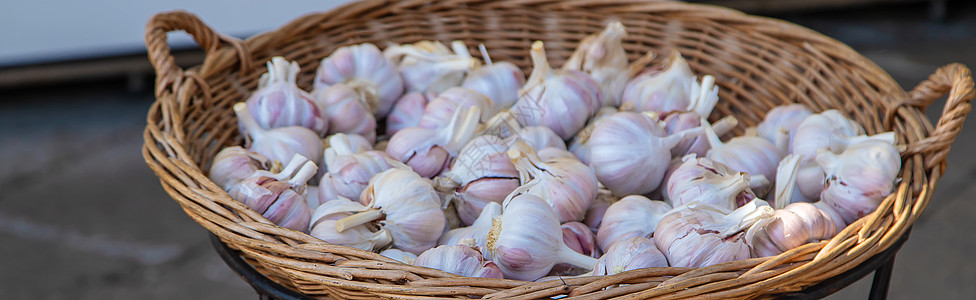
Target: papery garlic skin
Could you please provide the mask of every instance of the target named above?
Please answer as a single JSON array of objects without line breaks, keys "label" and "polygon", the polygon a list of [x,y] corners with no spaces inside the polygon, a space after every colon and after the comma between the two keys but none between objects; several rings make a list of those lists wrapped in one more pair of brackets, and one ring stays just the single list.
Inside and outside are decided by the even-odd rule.
[{"label": "papery garlic skin", "polygon": [[460,86],[466,74],[481,64],[471,56],[463,42],[457,41],[453,42],[450,49],[438,41],[421,41],[413,44],[401,45],[392,45],[385,50],[383,54],[395,64],[403,79],[407,92],[416,92],[414,91],[439,93],[449,88]]},{"label": "papery garlic skin", "polygon": [[399,98],[386,119],[386,132],[387,136],[393,136],[397,132],[405,128],[419,126],[420,121],[423,116],[427,104],[436,97],[435,93],[410,92]]},{"label": "papery garlic skin", "polygon": [[251,176],[254,172],[268,168],[270,164],[269,159],[260,154],[246,150],[238,145],[221,149],[214,158],[208,176],[216,184],[226,191]]},{"label": "papery garlic skin", "polygon": [[604,252],[609,251],[610,246],[615,243],[633,237],[641,237],[648,238],[652,237],[659,222],[673,207],[662,201],[655,201],[639,195],[632,195],[623,198],[614,203],[607,208],[596,236],[597,243]]},{"label": "papery garlic skin", "polygon": [[654,69],[644,72],[631,79],[624,89],[621,107],[626,107],[635,111],[651,111],[663,114],[687,110],[693,100],[700,98],[702,92],[717,97],[718,87],[703,91],[700,86],[687,63],[681,56],[679,52],[675,51],[670,54],[665,70],[661,71]]},{"label": "papery garlic skin", "polygon": [[399,97],[404,93],[404,83],[394,64],[385,57],[375,45],[368,43],[346,46],[336,49],[330,56],[323,59],[316,73],[314,84],[315,91],[339,83],[343,83],[351,87],[364,97],[365,102],[376,118],[385,117]]},{"label": "papery garlic skin", "polygon": [[517,138],[525,142],[533,149],[542,149],[552,147],[566,150],[566,145],[562,138],[549,128],[544,126],[528,126],[522,128],[516,132],[516,134],[505,140],[510,144],[513,144]]},{"label": "papery garlic skin", "polygon": [[472,107],[477,107],[481,112],[480,120],[485,121],[496,113],[497,109],[494,102],[487,96],[477,91],[471,89],[460,87],[452,87],[439,94],[425,106],[422,116],[417,126],[433,130],[444,127],[450,122],[455,113],[465,111]]},{"label": "papery garlic skin", "polygon": [[483,135],[473,139],[463,147],[448,171],[444,172],[435,182],[435,188],[447,194],[446,198],[455,201],[456,209],[462,224],[469,225],[479,217],[483,208],[490,203],[500,203],[514,190],[519,186],[519,173],[507,154],[508,146],[499,138],[489,135]]},{"label": "papery garlic skin", "polygon": [[378,223],[384,229],[388,230],[392,236],[394,246],[399,249],[416,254],[435,246],[438,239],[443,232],[446,220],[444,213],[441,209],[440,199],[429,180],[422,178],[410,170],[399,168],[391,168],[374,176],[360,198],[360,202],[364,203],[371,209],[380,209],[386,218]]},{"label": "papery garlic skin", "polygon": [[792,141],[796,135],[797,130],[805,118],[814,113],[801,104],[790,104],[788,105],[782,105],[775,107],[768,112],[763,120],[757,127],[757,132],[759,136],[775,144],[779,131],[785,131],[789,133],[789,140]]},{"label": "papery garlic skin", "polygon": [[682,158],[683,162],[677,167],[666,182],[668,199],[672,205],[676,207],[695,202],[714,206],[727,211],[731,211],[757,197],[750,188],[750,178],[748,174],[732,170],[723,164],[707,158],[697,158],[693,153]]},{"label": "papery garlic skin", "polygon": [[553,208],[538,196],[522,194],[504,201],[502,215],[495,219],[486,243],[491,258],[503,272],[505,278],[531,281],[546,275],[556,263],[566,263],[589,270],[595,265],[596,259],[577,253],[563,244],[560,224]]},{"label": "papery garlic skin", "polygon": [[478,121],[480,113],[479,108],[472,107],[465,112],[458,111],[450,124],[437,130],[433,130],[417,127],[407,128],[398,132],[391,139],[385,151],[395,159],[406,164],[423,177],[431,178],[441,173],[449,164],[451,158],[456,156],[462,147],[473,138],[478,125]]},{"label": "papery garlic skin", "polygon": [[414,264],[418,256],[414,254],[397,249],[392,248],[381,251],[379,254],[395,260],[402,263],[407,264]]},{"label": "papery garlic skin", "polygon": [[880,205],[881,201],[891,193],[894,187],[894,182],[900,170],[901,159],[897,150],[892,144],[885,141],[873,140],[868,140],[854,145],[837,155],[829,151],[821,150],[816,159],[817,163],[824,169],[827,179],[821,196],[821,200],[832,206],[848,224],[872,212]]},{"label": "papery garlic skin", "polygon": [[547,147],[537,151],[537,155],[544,161],[549,161],[559,159],[579,160],[573,153],[566,150],[555,147]]},{"label": "papery garlic skin", "polygon": [[273,161],[283,162],[288,161],[297,154],[307,158],[313,162],[321,162],[323,147],[320,137],[310,129],[298,126],[280,127],[267,130],[260,127],[243,102],[235,103],[233,108],[244,132],[250,139],[248,150],[261,154]]},{"label": "papery garlic skin", "polygon": [[453,229],[448,231],[442,235],[438,241],[438,245],[457,245],[461,244],[467,239],[474,240],[474,246],[479,248],[485,256],[489,255],[487,250],[486,241],[488,235],[492,228],[493,220],[502,214],[502,205],[495,202],[490,202],[485,205],[477,219],[469,226]]},{"label": "papery garlic skin", "polygon": [[600,105],[600,89],[598,84],[588,75],[579,71],[569,70],[554,71],[549,65],[541,41],[535,41],[532,46],[531,55],[534,66],[532,73],[520,93],[520,97],[511,110],[518,119],[519,123],[528,126],[535,126],[539,125],[549,127],[563,139],[569,139],[583,128],[587,119],[596,112]]},{"label": "papery garlic skin", "polygon": [[612,244],[600,258],[591,275],[595,276],[612,275],[631,270],[654,267],[668,267],[668,262],[666,258],[656,246],[653,239],[641,237],[631,237]]},{"label": "papery garlic skin", "polygon": [[338,231],[336,227],[336,222],[355,213],[367,210],[368,208],[357,202],[344,198],[338,198],[323,203],[316,209],[311,219],[310,231],[310,235],[332,244],[352,247],[368,251],[372,251],[383,247],[389,244],[392,238],[387,230],[379,230],[374,226],[366,224],[345,229],[344,231]]},{"label": "papery garlic skin", "polygon": [[698,268],[716,264],[746,259],[751,257],[750,249],[745,238],[744,231],[757,222],[773,216],[773,208],[762,200],[757,199],[727,214],[723,210],[707,205],[695,203],[678,208],[667,215],[660,221],[655,231],[654,241],[658,248],[665,255],[671,267],[691,267]]},{"label": "papery garlic skin", "polygon": [[298,87],[296,81],[300,70],[297,63],[288,61],[281,57],[274,57],[267,63],[268,72],[263,74],[259,80],[259,87],[245,102],[252,116],[261,128],[268,129],[281,127],[298,126],[304,127],[314,131],[321,136],[325,136],[329,128],[329,121],[326,115],[316,104],[311,95]]},{"label": "papery garlic skin", "polygon": [[774,256],[807,243],[832,238],[841,228],[836,228],[834,222],[829,214],[821,210],[811,203],[792,203],[783,209],[777,209],[771,218],[759,222],[751,226],[746,236],[755,257],[761,257]]},{"label": "papery garlic skin", "polygon": [[439,270],[467,277],[496,278],[500,279],[503,278],[502,272],[494,262],[484,259],[479,251],[465,245],[442,245],[425,251],[418,256],[415,262],[415,265]]},{"label": "papery garlic skin", "polygon": [[612,21],[606,25],[605,29],[598,34],[591,35],[584,38],[565,64],[564,68],[582,71],[591,75],[601,88],[602,106],[611,106],[616,107],[620,106],[621,99],[625,86],[632,75],[628,68],[628,60],[621,41],[626,35],[626,31],[623,25],[618,21]]},{"label": "papery garlic skin", "polygon": [[526,188],[525,193],[542,197],[556,212],[560,222],[577,221],[583,220],[587,209],[596,197],[599,184],[595,175],[593,169],[574,159],[557,159],[550,161],[543,161],[526,143],[518,141],[508,150],[508,155],[518,170],[520,181],[524,187],[531,181],[535,183]]},{"label": "papery garlic skin", "polygon": [[492,63],[489,61],[487,65],[472,71],[467,75],[461,86],[467,88],[477,91],[487,96],[493,100],[498,108],[507,108],[512,106],[518,99],[518,92],[526,82],[526,78],[520,69],[512,63],[506,62],[500,62]]},{"label": "papery garlic skin", "polygon": [[359,135],[364,137],[371,143],[375,141],[376,137],[376,120],[370,109],[363,101],[362,97],[353,87],[340,83],[327,87],[318,89],[313,92],[313,97],[320,110],[328,118],[329,124],[329,134],[342,133],[350,133]]}]

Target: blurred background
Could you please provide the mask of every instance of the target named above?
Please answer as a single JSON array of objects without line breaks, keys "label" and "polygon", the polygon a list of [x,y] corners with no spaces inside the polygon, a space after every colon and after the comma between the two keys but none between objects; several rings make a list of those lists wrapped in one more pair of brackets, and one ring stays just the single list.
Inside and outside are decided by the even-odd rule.
[{"label": "blurred background", "polygon": [[[70,1],[41,0],[6,2],[0,16],[0,84],[0,186],[0,291],[5,299],[241,299],[256,298],[256,294],[219,259],[209,242],[207,231],[192,221],[162,190],[156,176],[146,167],[140,152],[146,113],[152,101],[153,72],[145,56],[143,37],[145,24],[153,13],[180,8],[197,14],[217,31],[242,38],[278,27],[305,13],[330,9],[347,1],[293,1],[272,4],[266,1],[132,1],[110,0]],[[928,0],[820,0],[798,1],[754,0],[691,1],[732,7],[756,14],[788,20],[844,42],[885,69],[907,90],[926,78],[938,67],[956,61],[976,68],[976,5],[970,1]],[[954,144],[948,170],[931,202],[897,257],[889,297],[893,299],[971,299],[976,296],[976,263],[976,242],[970,230],[976,227],[976,184],[976,160],[968,155],[976,152],[976,131],[970,121]],[[202,54],[184,33],[173,33],[170,37],[180,65],[191,66],[202,61]],[[833,299],[862,299],[868,296],[870,276],[828,298]],[[942,111],[938,102],[927,113],[934,123]]]}]

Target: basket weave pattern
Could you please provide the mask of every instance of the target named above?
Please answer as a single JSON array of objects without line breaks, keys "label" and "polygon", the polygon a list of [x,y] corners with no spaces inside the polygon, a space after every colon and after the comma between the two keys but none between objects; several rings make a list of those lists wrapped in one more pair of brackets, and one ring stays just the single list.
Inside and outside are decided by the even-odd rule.
[{"label": "basket weave pattern", "polygon": [[[909,93],[905,91],[883,70],[842,43],[796,25],[711,6],[627,0],[595,1],[502,0],[386,1],[354,2],[331,11],[301,17],[279,29],[241,41],[216,32],[194,15],[180,11],[157,14],[148,23],[145,42],[156,73],[156,101],[149,110],[143,154],[148,165],[158,176],[164,189],[190,217],[237,251],[260,272],[275,281],[309,295],[357,298],[429,296],[452,297],[537,298],[565,294],[590,299],[619,297],[646,298],[655,297],[754,298],[801,290],[852,268],[885,249],[902,236],[924,210],[946,166],[946,157],[968,114],[974,94],[972,75],[966,67],[954,63],[939,69]],[[543,40],[553,66],[561,65],[585,35],[601,31],[608,20],[620,20],[629,30],[624,46],[632,60],[649,51],[662,54],[671,49],[680,50],[696,74],[713,74],[720,89],[720,102],[713,116],[734,115],[740,120],[739,134],[745,126],[756,125],[773,106],[798,102],[816,110],[839,109],[873,133],[895,130],[898,144],[906,145],[900,183],[873,213],[853,223],[831,240],[807,244],[774,257],[748,259],[701,268],[647,268],[610,276],[576,278],[537,283],[513,280],[468,278],[426,268],[400,264],[374,253],[325,243],[309,235],[276,226],[244,204],[233,200],[206,176],[211,160],[221,148],[242,143],[231,106],[251,94],[270,56],[283,56],[300,64],[299,86],[309,88],[319,61],[340,46],[368,42],[383,46],[388,42],[405,43],[428,39],[444,41],[463,40],[470,46],[485,43],[495,61],[511,61],[526,71],[532,70],[527,50],[533,40]],[[166,40],[167,31],[186,30],[207,53],[204,64],[185,70],[175,65]],[[942,117],[934,127],[923,114],[927,106],[948,93]]]}]

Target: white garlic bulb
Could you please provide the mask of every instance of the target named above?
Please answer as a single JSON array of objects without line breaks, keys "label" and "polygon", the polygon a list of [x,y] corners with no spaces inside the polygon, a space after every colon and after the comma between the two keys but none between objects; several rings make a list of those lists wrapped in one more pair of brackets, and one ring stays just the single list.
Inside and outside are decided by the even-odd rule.
[{"label": "white garlic bulb", "polygon": [[267,64],[268,72],[263,74],[259,80],[259,87],[245,102],[250,113],[261,128],[268,129],[293,126],[301,126],[312,130],[324,137],[329,130],[329,121],[327,115],[319,109],[312,96],[297,86],[297,75],[300,70],[298,64],[287,60],[281,57],[274,57]]},{"label": "white garlic bulb", "polygon": [[395,247],[411,253],[418,254],[434,246],[445,228],[445,216],[438,196],[428,180],[407,169],[399,168],[391,168],[374,176],[370,181],[368,186],[360,197],[360,202],[366,204],[369,210],[338,220],[335,225],[338,232],[342,232],[346,229],[379,220],[377,226],[390,232]]},{"label": "white garlic bulb", "polygon": [[705,96],[709,98],[713,97],[717,98],[718,88],[714,86],[708,87],[698,83],[690,68],[678,51],[672,51],[663,70],[652,68],[636,76],[626,85],[622,98],[621,110],[651,111],[663,114],[678,111],[686,111],[696,99]]},{"label": "white garlic bulb", "polygon": [[744,231],[757,222],[773,216],[773,208],[762,200],[756,199],[728,214],[723,210],[707,205],[696,203],[677,208],[662,219],[655,230],[654,242],[665,256],[672,267],[693,267],[698,268],[721,263],[746,259],[751,257],[751,252],[746,240]]},{"label": "white garlic bulb", "polygon": [[467,111],[470,107],[477,107],[481,112],[480,120],[486,121],[497,112],[494,102],[485,95],[477,91],[471,89],[460,87],[451,87],[439,94],[427,104],[418,125],[420,127],[434,130],[446,126],[457,111]]},{"label": "white garlic bulb", "polygon": [[556,263],[566,263],[589,270],[595,265],[596,259],[578,253],[569,248],[562,240],[562,232],[558,218],[552,207],[541,198],[535,195],[521,194],[516,190],[503,206],[503,213],[495,219],[486,241],[486,245],[491,259],[499,266],[506,278],[520,280],[532,281],[546,275]]},{"label": "white garlic bulb", "polygon": [[387,136],[393,136],[397,132],[405,128],[418,126],[428,103],[436,97],[435,93],[410,92],[405,94],[398,100],[385,120],[387,125],[386,130]]},{"label": "white garlic bulb", "polygon": [[839,231],[830,215],[811,204],[802,202],[790,204],[783,209],[777,209],[771,217],[756,223],[747,231],[746,238],[755,257],[773,256],[807,243],[831,238]]},{"label": "white garlic bulb", "polygon": [[877,140],[868,140],[851,146],[838,155],[826,150],[821,150],[816,158],[817,163],[824,169],[827,178],[821,196],[821,200],[832,206],[842,217],[847,224],[874,211],[883,199],[891,193],[894,187],[894,182],[900,170],[901,158],[896,148],[889,142]]},{"label": "white garlic bulb", "polygon": [[780,161],[785,154],[785,149],[781,149],[767,140],[756,136],[739,136],[723,143],[713,129],[709,126],[705,126],[705,132],[711,147],[707,154],[707,158],[724,165],[733,170],[745,173],[752,177],[762,176],[767,180],[763,185],[751,187],[759,196],[765,195],[772,183],[768,181],[776,178],[776,169]]},{"label": "white garlic bulb", "polygon": [[252,151],[248,151],[238,145],[221,149],[214,158],[208,176],[212,181],[226,191],[238,184],[243,180],[249,178],[254,173],[259,170],[264,170],[270,167],[270,161],[262,155]]},{"label": "white garlic bulb", "polygon": [[616,195],[646,194],[658,188],[671,159],[671,149],[687,136],[701,133],[699,128],[691,129],[667,136],[662,126],[651,117],[645,114],[632,112],[620,112],[599,121],[596,125],[587,143],[590,154],[590,163],[595,169],[597,178]]},{"label": "white garlic bulb", "polygon": [[457,41],[452,42],[450,49],[439,41],[421,41],[413,44],[401,45],[391,45],[383,53],[390,61],[394,62],[403,78],[407,92],[413,92],[418,91],[440,93],[451,87],[460,86],[467,72],[479,67],[480,62],[472,57],[463,42]]},{"label": "white garlic bulb", "polygon": [[519,178],[522,185],[526,185],[531,181],[535,183],[524,192],[541,197],[553,207],[560,222],[576,221],[583,220],[586,211],[597,195],[598,182],[593,169],[574,159],[557,159],[550,161],[544,161],[524,142],[518,141],[509,149],[508,154],[519,173]]},{"label": "white garlic bulb", "polygon": [[330,56],[323,59],[316,73],[314,84],[314,91],[339,83],[343,83],[356,90],[356,94],[361,95],[368,107],[373,113],[376,118],[385,117],[399,97],[404,93],[404,83],[394,64],[385,57],[375,45],[368,43],[341,47],[335,50]]},{"label": "white garlic bulb", "polygon": [[395,159],[406,164],[423,177],[431,178],[439,174],[449,165],[451,158],[455,157],[463,146],[474,137],[478,124],[480,112],[477,107],[472,107],[465,111],[457,111],[451,122],[446,126],[437,130],[433,130],[417,127],[406,128],[400,131],[390,139],[386,152]]},{"label": "white garlic bulb", "polygon": [[590,165],[590,150],[588,144],[589,139],[596,124],[601,120],[607,117],[615,114],[620,111],[616,107],[608,106],[604,106],[591,118],[589,120],[585,127],[578,132],[570,142],[567,149],[577,156],[579,160],[585,164]]},{"label": "white garlic bulb", "polygon": [[232,198],[245,204],[272,222],[282,227],[304,232],[308,230],[310,215],[305,197],[306,182],[316,173],[317,166],[303,157],[296,155],[282,171],[276,174],[266,171],[259,171],[243,181],[228,192]]},{"label": "white garlic bulb", "polygon": [[327,148],[325,154],[325,160],[328,171],[320,180],[317,197],[322,201],[327,201],[341,197],[357,199],[366,188],[371,178],[381,172],[394,167],[405,167],[400,163],[388,156],[385,152],[373,150],[359,153],[351,153],[345,152],[341,154],[336,148]]},{"label": "white garlic bulb", "polygon": [[498,108],[502,109],[510,107],[518,100],[518,92],[525,83],[526,79],[521,70],[514,64],[507,62],[492,62],[483,45],[479,45],[486,65],[476,69],[468,73],[461,86],[467,88],[475,90],[487,96],[493,100]]},{"label": "white garlic bulb", "polygon": [[503,278],[502,272],[494,262],[484,259],[479,251],[465,245],[442,245],[425,251],[418,256],[415,262],[415,265],[439,270],[467,277],[496,278]]},{"label": "white garlic bulb", "polygon": [[[807,116],[814,114],[807,108],[800,104],[791,104],[787,105],[782,105],[775,107],[768,112],[763,120],[757,127],[757,132],[759,136],[775,144],[778,137],[778,132],[785,131],[789,133],[789,141],[793,140],[800,125]],[[788,150],[792,153],[792,149]]]},{"label": "white garlic bulb", "polygon": [[392,237],[387,230],[379,228],[372,224],[364,224],[347,228],[341,231],[337,229],[336,222],[342,219],[369,209],[360,203],[341,197],[323,203],[315,210],[310,227],[310,235],[332,244],[346,246],[371,251],[384,247],[392,241]]},{"label": "white garlic bulb", "polygon": [[514,190],[519,186],[519,173],[509,158],[507,152],[508,148],[502,140],[494,136],[484,135],[473,139],[463,147],[449,169],[434,181],[434,187],[445,194],[445,200],[454,201],[458,216],[464,225],[472,224],[487,204],[494,203],[500,203]]},{"label": "white garlic bulb", "polygon": [[639,195],[630,195],[619,200],[608,207],[604,215],[596,237],[599,247],[607,252],[612,244],[633,237],[641,237],[648,238],[652,237],[659,222],[673,207],[662,201],[655,201]]},{"label": "white garlic bulb", "polygon": [[609,22],[602,32],[585,37],[567,61],[563,68],[578,70],[590,74],[601,87],[602,101],[602,106],[619,107],[624,89],[630,78],[646,65],[646,59],[637,62],[629,67],[625,50],[623,48],[622,40],[627,34],[623,25],[618,21]]},{"label": "white garlic bulb", "polygon": [[248,149],[263,155],[271,160],[280,162],[289,161],[294,155],[298,154],[314,162],[321,162],[323,146],[319,135],[307,128],[298,126],[280,127],[266,130],[260,126],[251,114],[245,103],[240,102],[235,104],[233,108],[238,117],[239,122],[243,131],[250,139],[250,145]]},{"label": "white garlic bulb", "polygon": [[599,259],[592,273],[593,276],[614,275],[626,271],[654,267],[668,267],[668,261],[655,244],[653,238],[649,239],[644,237],[631,237],[617,242],[611,245]]},{"label": "white garlic bulb", "polygon": [[362,95],[354,89],[346,84],[339,83],[331,86],[318,89],[313,92],[313,97],[320,110],[328,118],[329,124],[329,134],[342,133],[349,133],[361,135],[370,141],[371,143],[375,141],[376,135],[376,120],[370,109],[365,103]]},{"label": "white garlic bulb", "polygon": [[587,119],[599,109],[601,96],[599,85],[587,74],[573,70],[553,70],[548,63],[542,41],[537,41],[532,44],[531,57],[534,65],[532,73],[520,93],[520,97],[511,110],[522,125],[535,126],[539,125],[548,127],[558,134],[562,139],[569,139],[583,128]]},{"label": "white garlic bulb", "polygon": [[673,206],[677,207],[694,202],[710,205],[727,211],[731,211],[757,197],[750,188],[750,178],[748,174],[733,170],[723,164],[707,158],[697,158],[693,153],[682,158],[682,162],[671,175],[666,184],[668,199]]},{"label": "white garlic bulb", "polygon": [[472,222],[470,226],[457,228],[448,231],[443,234],[438,241],[438,245],[458,245],[469,239],[473,241],[473,246],[478,247],[484,255],[488,255],[486,244],[487,237],[492,228],[493,221],[496,217],[500,216],[502,212],[502,208],[501,204],[494,202],[488,202],[485,206],[476,220]]},{"label": "white garlic bulb", "polygon": [[417,258],[417,255],[394,248],[390,248],[382,251],[379,254],[395,260],[402,263],[407,264],[413,265]]}]

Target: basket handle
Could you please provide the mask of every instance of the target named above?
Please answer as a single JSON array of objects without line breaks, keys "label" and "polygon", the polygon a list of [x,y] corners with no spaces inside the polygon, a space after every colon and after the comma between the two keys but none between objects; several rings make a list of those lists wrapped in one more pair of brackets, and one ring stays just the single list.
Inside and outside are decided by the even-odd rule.
[{"label": "basket handle", "polygon": [[905,156],[923,153],[932,153],[925,161],[925,167],[930,168],[945,162],[951,146],[953,142],[960,132],[967,116],[971,109],[971,102],[976,96],[974,89],[974,81],[970,70],[964,65],[957,63],[952,63],[939,68],[926,80],[919,83],[913,90],[908,93],[908,98],[903,105],[909,105],[917,107],[923,110],[948,92],[948,97],[941,116],[938,121],[934,131],[927,137],[909,145],[904,154]]},{"label": "basket handle", "polygon": [[190,35],[208,56],[217,50],[220,42],[225,42],[236,48],[241,64],[242,75],[248,68],[249,54],[244,45],[239,39],[218,33],[204,22],[196,15],[186,11],[178,10],[169,12],[158,13],[152,16],[146,27],[145,40],[148,57],[157,75],[157,93],[169,83],[176,82],[185,72],[177,65],[171,53],[167,38],[167,32],[182,30]]}]

